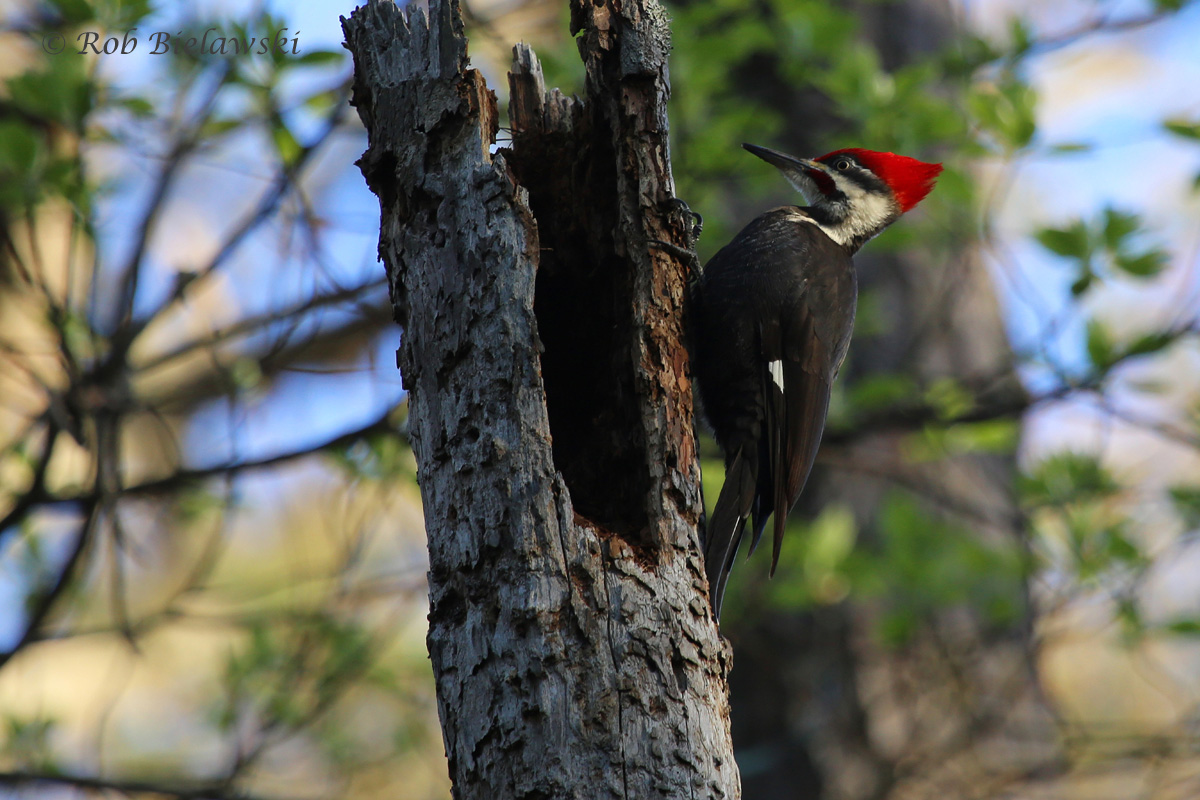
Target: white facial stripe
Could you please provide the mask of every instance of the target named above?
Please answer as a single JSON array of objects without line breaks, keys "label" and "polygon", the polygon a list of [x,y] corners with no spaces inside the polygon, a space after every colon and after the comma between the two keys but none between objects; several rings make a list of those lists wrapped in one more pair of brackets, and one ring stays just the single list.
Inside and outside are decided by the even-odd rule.
[{"label": "white facial stripe", "polygon": [[837,187],[846,197],[846,216],[837,226],[821,227],[831,238],[843,246],[864,235],[872,235],[883,230],[896,214],[897,210],[889,197],[868,191],[855,182],[834,172],[831,176]]},{"label": "white facial stripe", "polygon": [[782,393],[784,390],[784,384],[782,360],[774,360],[769,363],[769,370],[773,381],[778,387]]}]

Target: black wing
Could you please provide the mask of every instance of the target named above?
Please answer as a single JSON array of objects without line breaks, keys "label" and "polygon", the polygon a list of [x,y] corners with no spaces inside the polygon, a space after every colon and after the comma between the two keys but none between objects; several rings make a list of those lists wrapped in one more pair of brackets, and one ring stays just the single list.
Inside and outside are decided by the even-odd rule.
[{"label": "black wing", "polygon": [[810,222],[797,219],[798,209],[777,209],[756,219],[707,264],[697,294],[696,372],[706,413],[725,454],[726,479],[707,529],[705,555],[713,607],[719,617],[723,593],[748,517],[753,517],[752,553],[771,514],[775,514],[772,575],[777,565],[788,513],[804,486],[818,450],[828,408],[831,381],[843,356],[854,314],[855,282],[848,254]]},{"label": "black wing", "polygon": [[[775,573],[785,531],[787,516],[804,487],[818,451],[827,415],[833,369],[829,349],[816,334],[811,310],[806,300],[800,299],[782,321],[780,337],[763,336],[763,356],[768,362],[768,399],[765,403],[766,421],[765,429],[770,437],[772,509],[774,516],[771,576]],[[782,387],[777,380],[781,375]]]}]

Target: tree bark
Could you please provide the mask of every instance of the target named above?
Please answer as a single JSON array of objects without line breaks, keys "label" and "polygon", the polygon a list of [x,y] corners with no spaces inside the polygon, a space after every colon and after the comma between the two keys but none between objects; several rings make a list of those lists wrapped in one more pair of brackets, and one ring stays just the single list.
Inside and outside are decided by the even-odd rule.
[{"label": "tree bark", "polygon": [[572,27],[588,72],[584,101],[547,93],[533,52],[518,46],[511,82],[512,148],[490,153],[499,126],[495,96],[468,63],[457,3],[433,0],[428,15],[413,4],[403,11],[386,0],[359,8],[342,24],[356,69],[354,102],[368,131],[369,146],[359,164],[381,207],[380,247],[403,335],[397,359],[409,394],[410,433],[418,464],[430,553],[430,651],[455,798],[739,798],[729,730],[726,677],[731,659],[711,617],[697,532],[702,513],[686,352],[682,340],[683,265],[648,242],[677,239],[681,224],[669,211],[672,192],[666,121],[668,32],[664,14],[653,0],[572,3]]}]

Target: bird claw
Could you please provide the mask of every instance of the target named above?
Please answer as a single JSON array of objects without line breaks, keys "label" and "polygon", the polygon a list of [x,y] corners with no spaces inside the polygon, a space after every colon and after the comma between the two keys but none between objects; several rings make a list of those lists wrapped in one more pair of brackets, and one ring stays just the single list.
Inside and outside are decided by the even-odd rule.
[{"label": "bird claw", "polygon": [[666,201],[672,212],[679,215],[687,220],[683,225],[685,236],[688,240],[686,248],[660,240],[651,240],[648,244],[670,254],[687,265],[690,278],[695,279],[700,275],[700,265],[698,256],[695,250],[695,244],[702,232],[703,226],[703,217],[698,213],[692,210],[686,202],[679,198],[673,198]]},{"label": "bird claw", "polygon": [[691,240],[690,244],[694,247],[694,245],[701,235],[703,230],[703,219],[702,215],[691,209],[689,205],[683,199],[673,197],[666,201],[667,205],[672,206],[674,211],[682,216],[691,217],[691,224],[686,228]]}]

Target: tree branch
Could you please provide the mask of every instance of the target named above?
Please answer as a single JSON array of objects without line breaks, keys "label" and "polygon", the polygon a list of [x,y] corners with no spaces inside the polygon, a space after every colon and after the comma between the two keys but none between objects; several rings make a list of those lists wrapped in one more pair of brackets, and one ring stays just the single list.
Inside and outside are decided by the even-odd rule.
[{"label": "tree branch", "polygon": [[159,795],[184,800],[268,800],[260,796],[246,793],[218,782],[189,785],[180,784],[174,785],[152,781],[94,777],[54,772],[24,771],[0,772],[0,785],[19,787],[34,785],[53,785],[93,792]]}]

